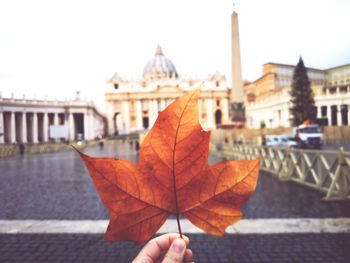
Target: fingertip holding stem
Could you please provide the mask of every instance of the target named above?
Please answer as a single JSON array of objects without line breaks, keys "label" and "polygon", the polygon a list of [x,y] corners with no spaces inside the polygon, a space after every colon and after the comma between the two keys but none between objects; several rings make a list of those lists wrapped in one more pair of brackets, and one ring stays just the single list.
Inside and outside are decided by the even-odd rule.
[{"label": "fingertip holding stem", "polygon": [[186,247],[186,243],[185,243],[184,239],[180,238],[177,238],[172,245],[172,249],[175,253],[182,254]]}]

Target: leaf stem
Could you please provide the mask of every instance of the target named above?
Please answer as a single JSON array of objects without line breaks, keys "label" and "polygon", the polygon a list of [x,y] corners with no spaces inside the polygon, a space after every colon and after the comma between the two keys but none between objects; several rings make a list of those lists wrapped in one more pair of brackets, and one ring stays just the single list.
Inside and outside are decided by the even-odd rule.
[{"label": "leaf stem", "polygon": [[179,233],[180,237],[181,238],[182,238],[182,234],[180,222],[179,216],[179,212],[177,196],[176,182],[175,171],[175,167],[174,165],[173,172],[173,178],[174,192],[175,204],[176,212],[176,216],[178,228]]}]

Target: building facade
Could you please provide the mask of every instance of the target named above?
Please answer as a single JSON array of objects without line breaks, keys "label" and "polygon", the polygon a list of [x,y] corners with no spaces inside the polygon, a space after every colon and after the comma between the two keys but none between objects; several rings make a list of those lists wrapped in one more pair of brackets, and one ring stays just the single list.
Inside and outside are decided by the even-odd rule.
[{"label": "building facade", "polygon": [[44,143],[54,140],[50,136],[50,126],[55,125],[60,125],[67,126],[68,134],[66,140],[72,141],[81,138],[88,140],[104,135],[105,125],[105,117],[97,111],[93,103],[80,100],[78,93],[76,99],[71,101],[30,100],[26,99],[4,98],[0,97],[0,143]]},{"label": "building facade", "polygon": [[[263,73],[260,78],[251,83],[246,83],[244,87],[246,111],[246,126],[249,128],[259,128],[263,126],[270,128],[281,127],[290,127],[292,117],[289,110],[291,106],[289,93],[291,88],[293,74],[295,66],[275,63],[267,63],[263,65]],[[306,68],[311,85],[317,110],[317,117],[326,120],[327,125],[338,126],[345,125],[349,125],[350,89],[350,64],[344,65],[324,70],[311,68]]]},{"label": "building facade", "polygon": [[108,132],[110,135],[117,134],[126,134],[146,130],[152,127],[159,113],[175,99],[192,90],[198,88],[201,90],[199,101],[199,118],[202,126],[209,129],[214,128],[219,125],[229,123],[229,108],[230,90],[227,85],[226,79],[224,75],[217,73],[205,79],[181,78],[171,60],[164,56],[162,49],[158,45],[154,57],[147,62],[144,68],[142,79],[134,81],[121,78],[117,73],[106,83],[105,97],[106,113],[108,124]]}]

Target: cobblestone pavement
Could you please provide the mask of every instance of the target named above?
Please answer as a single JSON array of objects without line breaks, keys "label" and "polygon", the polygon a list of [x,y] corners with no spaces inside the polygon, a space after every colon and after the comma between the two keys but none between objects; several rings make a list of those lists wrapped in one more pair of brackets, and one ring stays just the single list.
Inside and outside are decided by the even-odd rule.
[{"label": "cobblestone pavement", "polygon": [[[19,156],[0,160],[0,219],[107,219],[108,215],[98,196],[84,165],[76,151],[66,151],[52,154],[28,155],[23,158]],[[261,172],[256,191],[243,209],[247,218],[291,218],[310,217],[314,218],[335,217],[350,217],[350,201],[330,202],[321,201],[324,194],[289,182],[279,182],[274,176]],[[101,151],[97,146],[86,149],[86,153],[95,156],[117,156],[122,159],[136,160],[136,153],[130,150],[129,143],[121,143],[115,144],[109,144]],[[211,163],[217,160],[211,157]]]},{"label": "cobblestone pavement", "polygon": [[[350,234],[320,234],[316,235],[310,234],[256,235],[227,235],[224,239],[201,234],[188,235],[190,240],[195,262],[204,263],[234,263],[257,262],[261,263],[310,262],[348,263],[350,259]],[[0,262],[103,262],[124,263],[131,262],[142,246],[127,242],[115,244],[104,241],[102,235],[44,235],[0,235]]]},{"label": "cobblestone pavement", "polygon": [[[10,220],[15,219],[21,220],[28,219],[64,219],[69,220],[94,219],[108,219],[108,213],[101,203],[90,178],[78,154],[72,150],[51,154],[27,155],[22,158],[17,156],[0,160],[0,219]],[[224,238],[217,238],[202,234],[190,234],[191,246],[194,251],[196,262],[350,262],[350,234],[308,234],[280,234],[228,235]],[[102,235],[89,234],[0,234],[0,262],[129,262],[141,247],[130,243],[111,244],[103,240]],[[322,201],[323,194],[290,182],[279,182],[275,177],[261,172],[256,192],[243,208],[246,218],[307,218],[350,217],[350,201],[328,202]],[[116,144],[106,144],[102,151],[96,146],[85,149],[86,153],[95,156],[117,156],[124,159],[136,160],[137,156],[128,143],[120,142]],[[218,161],[212,157],[210,163]]]}]

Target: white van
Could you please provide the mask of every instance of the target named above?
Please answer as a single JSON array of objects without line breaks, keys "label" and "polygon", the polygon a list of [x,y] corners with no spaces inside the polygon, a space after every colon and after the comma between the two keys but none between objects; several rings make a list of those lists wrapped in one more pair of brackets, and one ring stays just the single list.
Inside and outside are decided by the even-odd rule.
[{"label": "white van", "polygon": [[293,128],[293,132],[294,136],[299,138],[299,146],[302,148],[312,148],[321,149],[323,144],[323,135],[322,130],[320,126],[315,124],[302,124],[304,125],[300,125],[297,127]]}]

